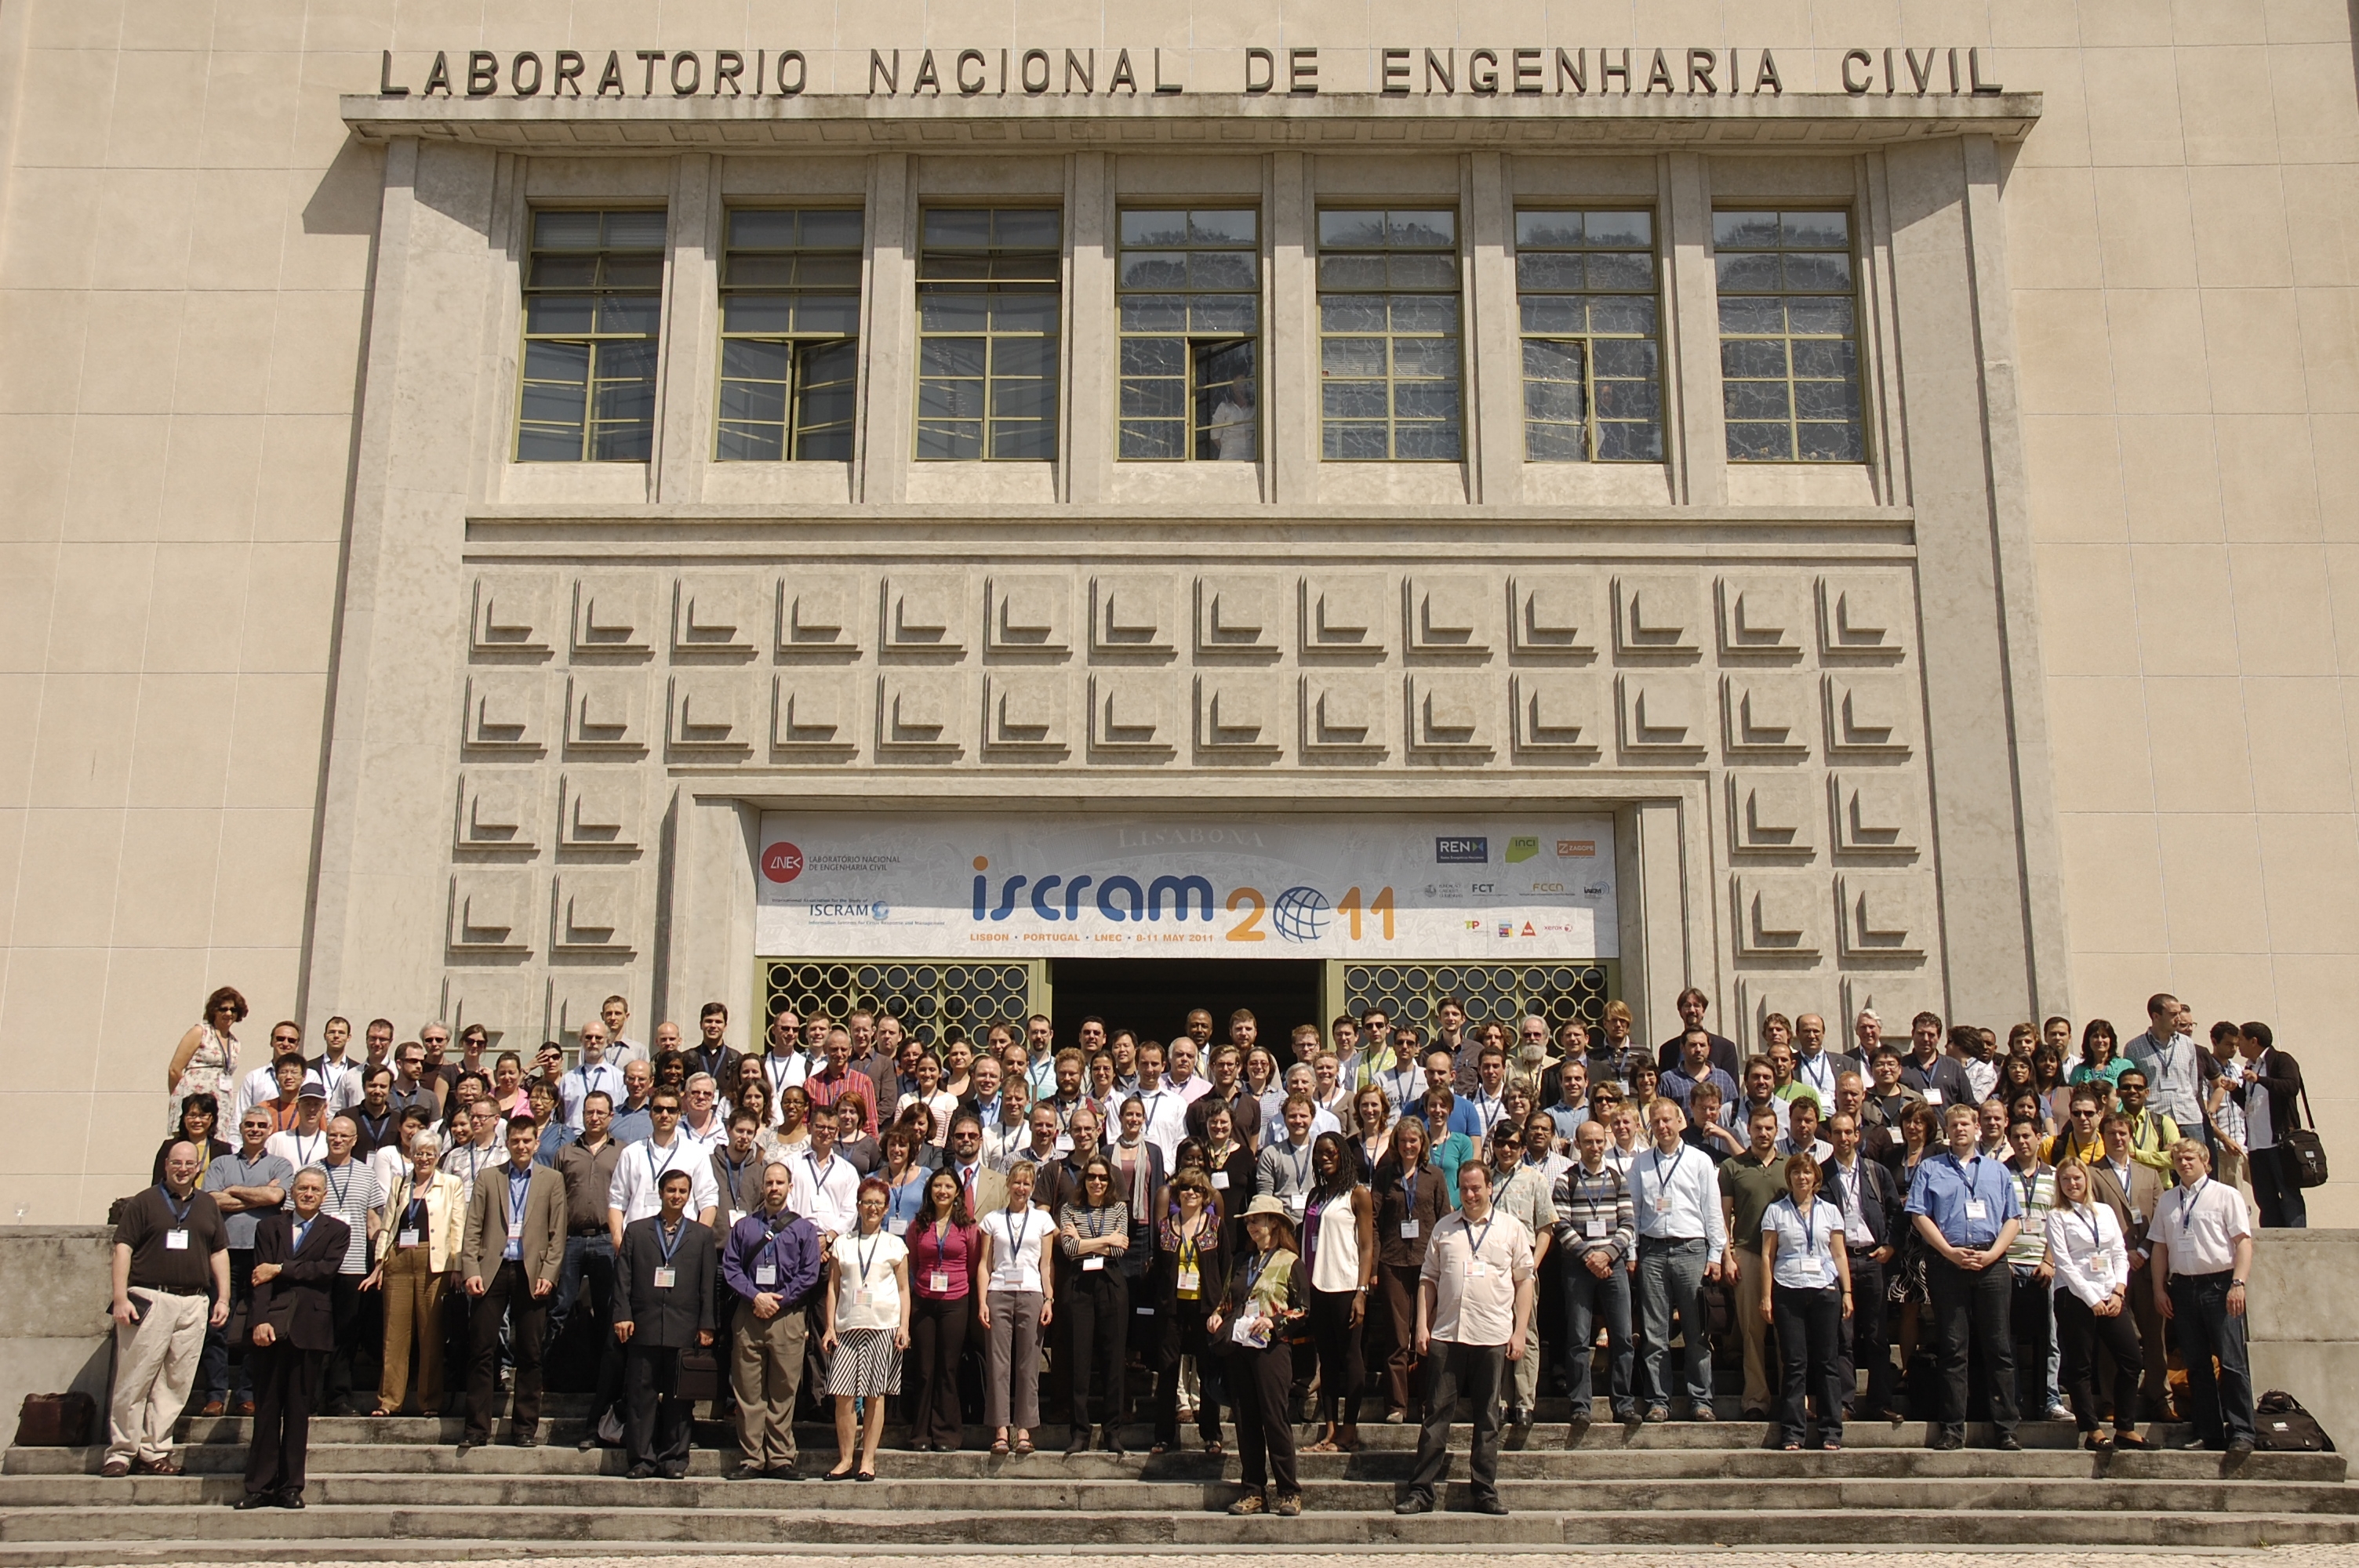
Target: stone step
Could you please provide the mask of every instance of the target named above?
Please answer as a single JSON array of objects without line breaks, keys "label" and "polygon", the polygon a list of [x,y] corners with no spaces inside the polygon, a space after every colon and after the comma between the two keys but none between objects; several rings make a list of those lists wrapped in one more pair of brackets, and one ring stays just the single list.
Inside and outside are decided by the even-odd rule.
[{"label": "stone step", "polygon": [[[583,1548],[669,1552],[712,1547],[961,1548],[1082,1546],[1272,1550],[1400,1546],[1439,1549],[1512,1546],[1864,1545],[2068,1548],[2079,1546],[2214,1549],[2359,1541],[2359,1518],[2326,1513],[2148,1511],[2108,1507],[2082,1511],[2011,1508],[1835,1508],[1729,1513],[1690,1509],[1552,1512],[1528,1509],[1500,1519],[1453,1511],[1406,1518],[1385,1512],[1309,1509],[1298,1519],[1236,1519],[1219,1512],[1114,1510],[1046,1514],[1027,1510],[876,1510],[842,1508],[831,1495],[824,1506],[573,1509],[461,1506],[336,1507],[235,1513],[213,1504],[84,1509],[71,1533],[34,1531],[45,1510],[0,1513],[0,1561],[25,1565],[261,1556],[295,1542],[310,1561],[348,1554],[379,1559],[577,1553]],[[648,1482],[646,1488],[679,1495],[682,1485]],[[1444,1508],[1463,1508],[1455,1487]]]},{"label": "stone step", "polygon": [[[2359,1517],[2359,1489],[2340,1485],[2236,1480],[2034,1479],[2012,1476],[1943,1479],[1790,1476],[1774,1479],[1502,1479],[1501,1494],[1513,1509],[1542,1512],[1706,1512],[1731,1520],[1778,1512],[1842,1509],[2130,1511],[2151,1513],[2267,1512]],[[974,1495],[955,1479],[882,1476],[873,1484],[701,1479],[635,1482],[609,1477],[446,1476],[424,1487],[412,1476],[332,1475],[313,1477],[306,1499],[321,1507],[389,1509],[427,1503],[460,1509],[626,1511],[820,1506],[865,1514],[954,1510],[960,1498]],[[103,1484],[75,1476],[0,1478],[0,1530],[6,1539],[76,1539],[93,1525],[92,1503],[106,1504],[97,1521],[139,1532],[133,1521],[178,1508],[228,1504],[243,1494],[239,1476],[143,1476]],[[1201,1513],[1224,1509],[1237,1493],[1233,1481],[1028,1476],[996,1476],[986,1492],[992,1504],[1045,1519],[1150,1509]],[[1396,1479],[1303,1478],[1306,1508],[1324,1512],[1382,1511],[1402,1495]]]},{"label": "stone step", "polygon": [[[2004,1455],[1985,1449],[1940,1454],[1917,1446],[1849,1447],[1838,1453],[1598,1445],[1568,1452],[1558,1440],[1501,1454],[1501,1475],[1512,1480],[1636,1480],[1838,1478],[2217,1480],[2226,1473],[2224,1454],[2160,1450],[2103,1455],[2055,1447]],[[313,1477],[342,1475],[592,1477],[623,1476],[627,1461],[614,1449],[582,1453],[566,1444],[523,1450],[502,1443],[461,1455],[448,1444],[313,1444],[308,1464]],[[1191,1482],[1236,1477],[1240,1463],[1234,1453],[1217,1458],[1197,1450],[1192,1446],[1161,1455],[1089,1454],[1068,1460],[1058,1451],[1000,1459],[979,1450],[933,1455],[883,1449],[877,1462],[885,1480],[979,1480],[1001,1477],[1137,1478]],[[1300,1473],[1324,1480],[1401,1480],[1408,1476],[1414,1454],[1405,1447],[1351,1454],[1300,1454]],[[2336,1454],[2255,1454],[2233,1471],[2236,1480],[2339,1484],[2346,1479],[2345,1461]],[[28,1477],[95,1476],[104,1450],[10,1448],[4,1475]],[[192,1476],[242,1475],[245,1460],[244,1445],[217,1444],[185,1446],[181,1459]],[[734,1444],[692,1453],[691,1475],[716,1478],[737,1466]],[[808,1471],[833,1464],[833,1438],[812,1435],[800,1462]]]}]

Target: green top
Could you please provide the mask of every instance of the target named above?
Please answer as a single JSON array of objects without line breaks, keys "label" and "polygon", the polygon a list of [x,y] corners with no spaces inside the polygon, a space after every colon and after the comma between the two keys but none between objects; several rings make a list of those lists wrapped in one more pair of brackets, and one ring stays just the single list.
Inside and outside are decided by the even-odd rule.
[{"label": "green top", "polygon": [[1730,1245],[1758,1250],[1761,1245],[1762,1218],[1769,1206],[1787,1192],[1784,1171],[1787,1157],[1773,1152],[1765,1160],[1756,1158],[1750,1150],[1722,1162],[1718,1173],[1722,1194],[1733,1203],[1734,1216]]}]

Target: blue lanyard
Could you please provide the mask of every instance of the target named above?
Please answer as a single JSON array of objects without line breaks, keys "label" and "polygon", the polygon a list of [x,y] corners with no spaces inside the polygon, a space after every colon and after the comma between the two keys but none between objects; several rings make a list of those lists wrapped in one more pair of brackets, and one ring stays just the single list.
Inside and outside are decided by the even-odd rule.
[{"label": "blue lanyard", "polygon": [[686,1223],[685,1217],[668,1238],[660,1223],[658,1227],[658,1241],[662,1264],[668,1267],[684,1238]]},{"label": "blue lanyard", "polygon": [[525,1205],[529,1190],[529,1166],[521,1175],[512,1171],[508,1179],[508,1230],[511,1235],[516,1234],[522,1227]]},{"label": "blue lanyard", "polygon": [[1668,1194],[1670,1180],[1676,1179],[1686,1151],[1685,1142],[1672,1157],[1671,1175],[1667,1179],[1662,1173],[1662,1155],[1658,1148],[1652,1152],[1652,1169],[1658,1188],[1657,1203],[1658,1207],[1661,1206],[1663,1197]]},{"label": "blue lanyard", "polygon": [[1816,1258],[1818,1250],[1815,1233],[1815,1210],[1818,1206],[1814,1199],[1810,1210],[1806,1212],[1789,1197],[1784,1200],[1796,1216],[1798,1221],[1803,1226],[1805,1236],[1805,1257]]},{"label": "blue lanyard", "polygon": [[2179,1227],[2182,1234],[2182,1240],[2193,1210],[2204,1187],[2208,1183],[2208,1179],[2200,1179],[2197,1183],[2187,1189],[2179,1207]]},{"label": "blue lanyard", "polygon": [[345,1165],[343,1182],[338,1184],[334,1170],[323,1163],[321,1167],[334,1196],[336,1212],[342,1214],[346,1207],[348,1195],[353,1178],[353,1162],[348,1161]]},{"label": "blue lanyard", "polygon": [[192,1207],[195,1192],[193,1188],[189,1197],[181,1201],[176,1209],[168,1187],[159,1184],[158,1189],[172,1220],[174,1229],[185,1227],[187,1217]]},{"label": "blue lanyard", "polygon": [[[1010,1252],[1013,1260],[1020,1260],[1031,1227],[1035,1210],[1027,1205],[1023,1211],[1023,1227],[1018,1229],[1015,1219],[1011,1217],[1005,1221],[1010,1235]],[[1004,1213],[1011,1217],[1017,1211],[1012,1204]]]},{"label": "blue lanyard", "polygon": [[1312,1151],[1310,1142],[1307,1141],[1298,1158],[1290,1142],[1285,1151],[1293,1173],[1297,1191],[1307,1190],[1310,1181],[1310,1167]]}]

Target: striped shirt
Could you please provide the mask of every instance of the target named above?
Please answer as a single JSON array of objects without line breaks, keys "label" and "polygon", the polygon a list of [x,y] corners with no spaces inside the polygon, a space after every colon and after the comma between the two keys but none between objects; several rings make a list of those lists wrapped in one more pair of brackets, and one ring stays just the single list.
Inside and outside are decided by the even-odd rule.
[{"label": "striped shirt", "polygon": [[1636,1231],[1633,1206],[1624,1174],[1611,1162],[1603,1163],[1593,1175],[1577,1162],[1556,1179],[1551,1198],[1558,1214],[1557,1244],[1583,1256],[1603,1247],[1611,1260],[1619,1262],[1635,1244]]}]

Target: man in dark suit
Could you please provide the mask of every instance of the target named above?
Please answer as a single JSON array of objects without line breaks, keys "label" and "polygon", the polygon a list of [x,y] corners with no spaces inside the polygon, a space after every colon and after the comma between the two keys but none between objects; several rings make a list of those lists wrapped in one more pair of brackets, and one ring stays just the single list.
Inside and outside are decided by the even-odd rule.
[{"label": "man in dark suit", "polygon": [[2293,1163],[2282,1144],[2285,1134],[2303,1126],[2299,1106],[2305,1093],[2300,1067],[2293,1058],[2274,1049],[2271,1026],[2256,1022],[2240,1025],[2241,1047],[2246,1058],[2242,1102],[2245,1112],[2251,1182],[2262,1227],[2307,1227],[2306,1203],[2302,1188],[2293,1181]]},{"label": "man in dark suit", "polygon": [[737,1083],[744,1057],[740,1051],[724,1044],[729,1016],[726,1005],[715,1000],[703,1005],[700,1020],[701,1042],[685,1052],[688,1074],[703,1073],[712,1076],[717,1091],[725,1096],[732,1094]]},{"label": "man in dark suit", "polygon": [[1889,1167],[1862,1154],[1857,1115],[1838,1110],[1828,1122],[1827,1136],[1836,1152],[1822,1164],[1822,1191],[1838,1201],[1843,1213],[1854,1310],[1842,1324],[1840,1378],[1848,1402],[1857,1388],[1856,1368],[1864,1366],[1869,1373],[1864,1408],[1877,1418],[1895,1409],[1892,1394],[1895,1377],[1887,1336],[1886,1266],[1892,1261],[1902,1219],[1903,1196]]},{"label": "man in dark suit", "polygon": [[328,1358],[335,1347],[333,1287],[351,1238],[347,1224],[321,1211],[329,1186],[324,1171],[313,1165],[294,1177],[291,1210],[264,1214],[256,1225],[252,1277],[252,1373],[255,1411],[243,1498],[233,1506],[242,1510],[268,1507],[302,1509],[309,1427]]},{"label": "man in dark suit", "polygon": [[473,1302],[468,1415],[458,1453],[490,1443],[500,1328],[512,1312],[515,1321],[511,1342],[516,1364],[511,1439],[517,1447],[537,1447],[548,1304],[563,1267],[567,1230],[567,1196],[564,1178],[554,1169],[534,1162],[541,1131],[530,1115],[519,1115],[506,1123],[507,1163],[478,1178],[468,1208],[460,1260],[462,1286]]},{"label": "man in dark suit", "polygon": [[[1682,1031],[1660,1044],[1657,1054],[1658,1070],[1667,1075],[1682,1063],[1684,1040],[1689,1032],[1701,1029],[1711,1001],[1700,989],[1690,987],[1679,993],[1676,1005],[1682,1022]],[[1741,1078],[1741,1054],[1733,1041],[1705,1030],[1710,1044],[1710,1064],[1735,1079]]]},{"label": "man in dark suit", "polygon": [[2091,1176],[2091,1199],[2112,1208],[2123,1232],[2131,1274],[2126,1304],[2137,1332],[2144,1363],[2139,1395],[2142,1420],[2169,1420],[2171,1414],[2166,1364],[2169,1346],[2164,1320],[2156,1303],[2146,1270],[2151,1265],[2147,1236],[2168,1184],[2154,1168],[2133,1159],[2130,1119],[2117,1112],[2106,1114],[2100,1122],[2101,1151],[2098,1158],[2086,1163]]},{"label": "man in dark suit", "polygon": [[713,1293],[716,1253],[712,1230],[685,1215],[692,1185],[688,1171],[667,1171],[660,1183],[661,1211],[626,1226],[617,1263],[615,1334],[625,1351],[625,1409],[630,1478],[686,1477],[690,1437],[690,1402],[677,1397],[680,1353],[691,1346],[709,1346],[714,1340]]}]

